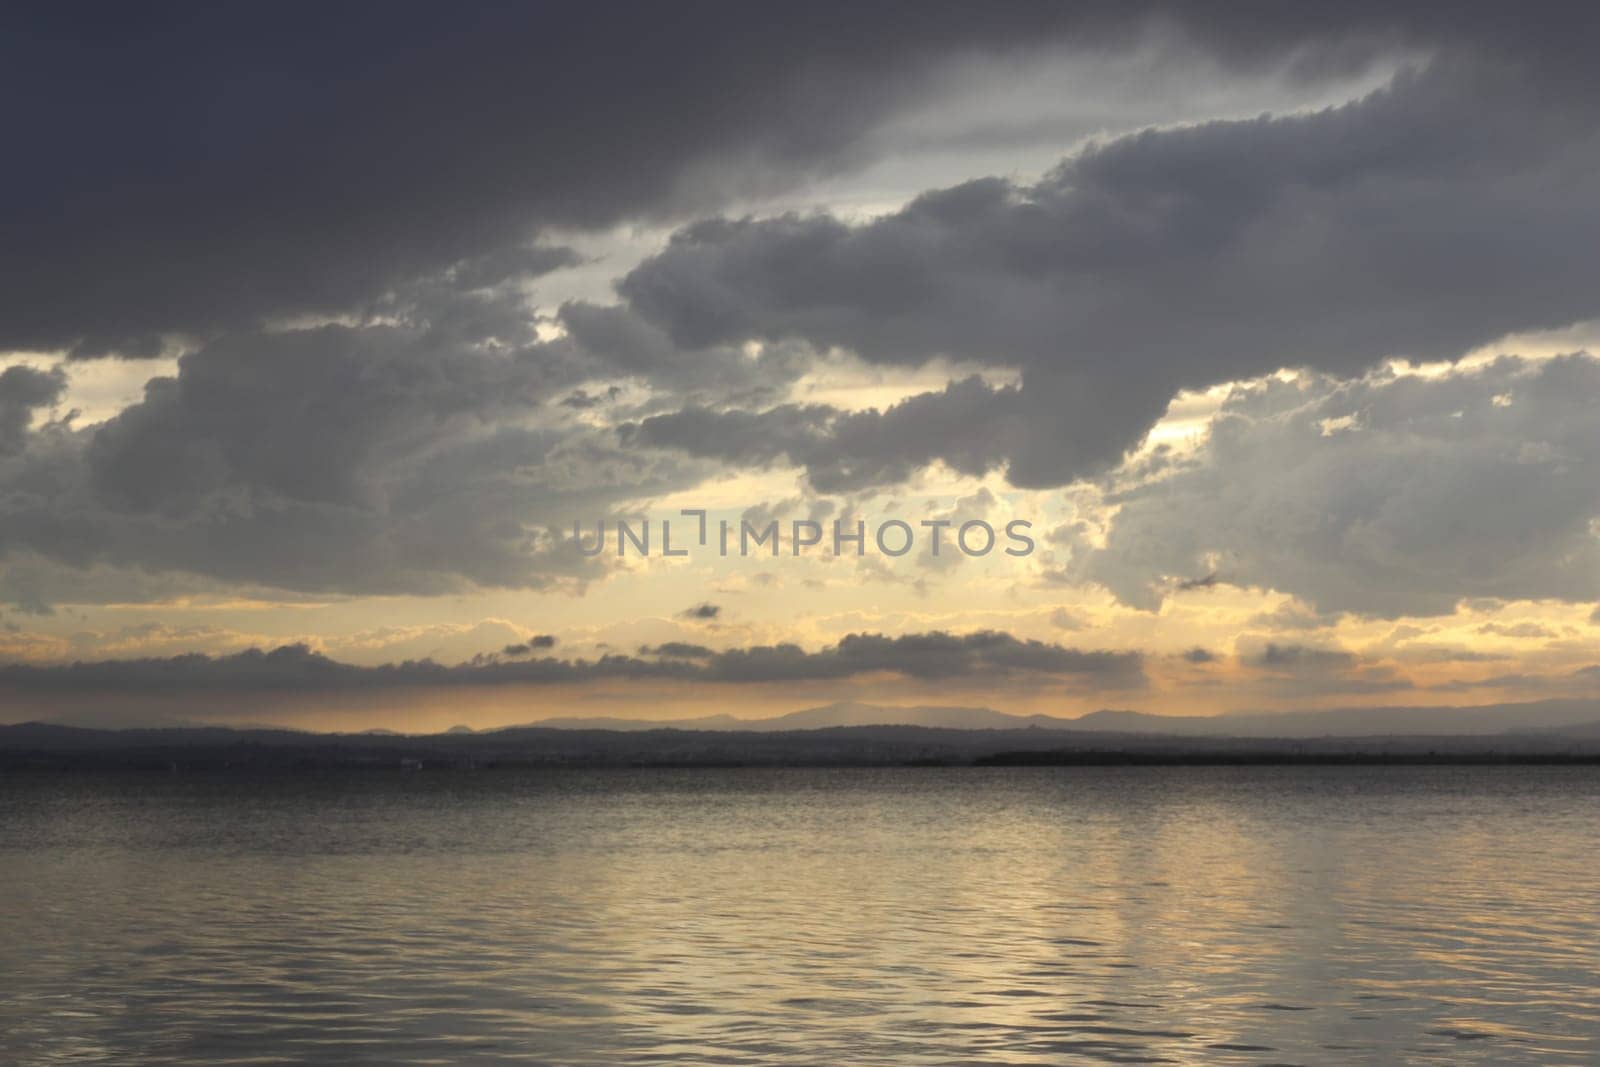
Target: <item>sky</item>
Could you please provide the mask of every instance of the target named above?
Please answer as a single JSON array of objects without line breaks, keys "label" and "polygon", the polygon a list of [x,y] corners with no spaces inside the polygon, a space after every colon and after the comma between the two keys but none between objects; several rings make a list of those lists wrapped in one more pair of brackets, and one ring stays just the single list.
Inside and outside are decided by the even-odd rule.
[{"label": "sky", "polygon": [[[867,5],[7,5],[0,28],[0,721],[277,723],[315,729],[490,727],[561,715],[770,715],[840,699],[1068,714],[1110,707],[1179,714],[1389,705],[1461,706],[1600,694],[1600,198],[1600,74],[1588,49],[1599,15],[1578,5],[884,3]],[[740,553],[739,530],[775,522],[780,544]],[[618,521],[652,531],[651,551],[616,550]]]}]

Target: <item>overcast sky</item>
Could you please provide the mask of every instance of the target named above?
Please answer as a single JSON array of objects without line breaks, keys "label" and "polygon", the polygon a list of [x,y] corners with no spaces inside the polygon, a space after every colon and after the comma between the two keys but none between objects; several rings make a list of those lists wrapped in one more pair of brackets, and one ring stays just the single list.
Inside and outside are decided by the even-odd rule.
[{"label": "overcast sky", "polygon": [[[8,5],[0,24],[0,719],[277,721],[321,728],[485,726],[566,714],[765,714],[845,698],[1072,714],[1109,706],[1175,713],[1374,704],[1473,704],[1600,692],[1600,197],[1600,72],[1591,55],[1598,17],[1586,6],[1324,4],[360,5]],[[721,521],[779,522],[781,553],[661,555],[659,520],[689,536],[688,507]],[[990,555],[879,552],[870,531],[885,520],[989,523],[1001,536]],[[652,556],[581,553],[570,531],[620,519],[656,526]],[[795,521],[868,525],[868,552],[790,551]],[[1036,550],[1005,555],[1005,523],[1026,519]]]}]

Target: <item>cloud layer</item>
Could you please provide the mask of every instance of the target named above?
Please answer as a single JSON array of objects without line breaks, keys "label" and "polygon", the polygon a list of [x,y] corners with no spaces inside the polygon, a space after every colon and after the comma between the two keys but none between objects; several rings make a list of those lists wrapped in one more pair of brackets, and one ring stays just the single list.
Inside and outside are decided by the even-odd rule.
[{"label": "cloud layer", "polygon": [[356,689],[453,686],[566,684],[589,681],[659,679],[724,683],[758,683],[833,680],[881,674],[925,680],[996,679],[1019,674],[1116,686],[1137,686],[1143,681],[1141,656],[1134,653],[1078,650],[989,630],[960,635],[938,632],[894,636],[854,633],[812,653],[789,643],[715,651],[677,644],[651,650],[640,656],[608,655],[595,659],[499,659],[451,665],[422,660],[366,668],[334,661],[303,644],[217,656],[194,654],[162,658],[94,661],[52,666],[0,665],[0,688],[21,694],[104,692],[127,694],[146,692],[245,691],[329,692]]}]

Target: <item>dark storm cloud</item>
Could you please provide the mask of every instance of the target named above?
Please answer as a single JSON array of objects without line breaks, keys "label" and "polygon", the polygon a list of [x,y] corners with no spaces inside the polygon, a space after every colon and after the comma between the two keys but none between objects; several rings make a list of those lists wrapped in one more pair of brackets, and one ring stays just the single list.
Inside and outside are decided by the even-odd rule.
[{"label": "dark storm cloud", "polygon": [[839,679],[883,672],[923,680],[1031,675],[1123,687],[1142,683],[1141,657],[1136,653],[1081,651],[986,630],[964,636],[935,632],[894,637],[856,633],[813,653],[788,643],[722,651],[670,645],[651,650],[652,659],[610,654],[595,660],[542,658],[507,662],[490,658],[454,666],[423,660],[365,668],[334,661],[302,644],[268,650],[254,649],[228,656],[184,655],[166,658],[80,662],[62,666],[0,665],[0,690],[27,693],[106,691],[128,692],[222,690],[321,691],[385,688],[571,683],[607,679],[674,679],[732,683],[752,683]]},{"label": "dark storm cloud", "polygon": [[13,366],[0,373],[0,455],[22,450],[36,410],[54,404],[65,390],[66,382],[65,375],[58,370],[44,371],[25,366]]},{"label": "dark storm cloud", "polygon": [[163,333],[205,334],[275,315],[344,309],[411,278],[518,245],[549,225],[587,227],[711,205],[730,195],[781,188],[869,160],[875,126],[896,110],[922,103],[949,61],[982,52],[1073,47],[1104,53],[1130,49],[1156,24],[1232,69],[1287,65],[1291,76],[1312,79],[1358,68],[1380,50],[1486,37],[1580,42],[1587,35],[1550,17],[1511,18],[1500,6],[1333,6],[1009,3],[999,11],[971,4],[932,2],[762,8],[733,4],[420,4],[171,4],[10,4],[0,18],[0,122],[9,163],[0,176],[0,275],[9,299],[0,347],[73,347],[78,355],[154,355]]},{"label": "dark storm cloud", "polygon": [[[1033,185],[992,178],[927,193],[896,213],[855,225],[824,215],[702,221],[680,231],[664,251],[636,268],[618,287],[633,309],[691,348],[757,338],[846,347],[877,363],[917,365],[941,355],[1021,370],[1020,390],[970,383],[959,421],[969,429],[907,444],[895,430],[899,409],[847,419],[781,409],[719,414],[768,446],[751,454],[760,463],[779,448],[821,482],[840,483],[830,444],[866,479],[892,480],[907,464],[940,457],[964,472],[1005,465],[1015,485],[1055,486],[1109,467],[1143,436],[1177,391],[1303,365],[1349,374],[1393,355],[1448,359],[1512,331],[1559,326],[1600,315],[1600,299],[1586,280],[1600,265],[1600,211],[1583,178],[1600,167],[1600,134],[1592,77],[1556,39],[1534,54],[1488,38],[1471,47],[1461,45],[1360,101],[1321,112],[1144,132],[1091,146]],[[662,424],[645,436],[694,451],[693,427]],[[921,402],[942,413],[952,398],[930,393]]]},{"label": "dark storm cloud", "polygon": [[1013,5],[1002,18],[963,4],[873,5],[845,10],[803,6],[774,11],[730,4],[660,5],[533,4],[450,6],[424,3],[235,5],[169,3],[138,7],[104,4],[7,5],[0,42],[0,120],[9,164],[0,176],[0,273],[8,298],[0,348],[74,346],[78,355],[154,355],[160,333],[205,333],[274,314],[341,310],[410,278],[516,245],[548,225],[597,226],[713,200],[728,193],[786,184],[850,163],[875,123],[950,54],[1016,46],[1074,30],[1102,39],[1128,35],[1130,18],[1036,4]]}]

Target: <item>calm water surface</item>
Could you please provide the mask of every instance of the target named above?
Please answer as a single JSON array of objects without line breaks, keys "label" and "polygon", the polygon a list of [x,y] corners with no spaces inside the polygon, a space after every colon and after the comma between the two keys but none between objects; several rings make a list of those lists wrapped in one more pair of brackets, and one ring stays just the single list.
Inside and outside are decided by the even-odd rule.
[{"label": "calm water surface", "polygon": [[1600,1064],[1600,770],[1541,768],[1093,769],[511,772],[371,772],[236,779],[183,775],[21,777],[0,781],[0,1063],[1056,1064],[1074,1062],[1216,1064]]}]

